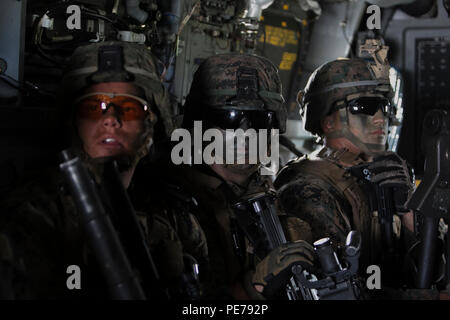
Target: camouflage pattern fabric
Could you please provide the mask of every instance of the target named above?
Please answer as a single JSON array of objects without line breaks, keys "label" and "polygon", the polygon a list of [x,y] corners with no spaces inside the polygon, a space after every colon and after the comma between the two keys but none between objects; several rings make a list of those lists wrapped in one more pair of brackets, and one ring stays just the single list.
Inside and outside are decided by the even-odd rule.
[{"label": "camouflage pattern fabric", "polygon": [[[234,212],[231,206],[230,191],[236,199],[271,189],[273,185],[268,176],[262,176],[257,173],[250,177],[247,186],[240,186],[226,182],[211,171],[208,167],[181,165],[177,166],[166,164],[157,170],[164,178],[189,192],[198,203],[195,214],[200,226],[203,230],[206,237],[208,252],[207,265],[203,267],[203,284],[205,296],[221,299],[226,298],[233,298],[231,287],[237,283],[248,284],[244,279],[250,270],[253,270],[258,260],[252,253],[252,247],[239,228],[234,218]],[[285,231],[288,240],[293,241],[301,239],[299,233],[310,233],[309,225],[293,216],[285,216],[280,212],[280,221]],[[260,299],[261,297],[250,292],[250,287],[246,290],[251,299]],[[238,251],[234,245],[233,234],[241,246]],[[305,235],[308,240],[311,236]],[[202,276],[202,268],[199,272]]]},{"label": "camouflage pattern fabric", "polygon": [[[369,264],[378,264],[381,252],[380,228],[376,217],[369,211],[367,196],[356,179],[345,171],[342,161],[348,166],[357,165],[367,161],[345,149],[335,150],[325,147],[313,154],[289,162],[279,173],[274,183],[278,191],[280,205],[287,215],[293,215],[299,218],[310,227],[311,232],[310,239],[316,240],[325,237],[331,238],[335,248],[344,246],[348,231],[357,229],[362,233],[362,245],[360,262],[361,278],[364,278],[364,272]],[[402,289],[390,288],[382,283],[382,290],[363,290],[363,299],[380,300],[414,300],[438,299],[439,295],[435,289],[429,290]],[[407,241],[404,236],[413,237],[406,229],[402,229],[403,241]],[[397,268],[403,270],[404,266],[400,263]],[[400,222],[397,216],[394,216],[396,223]],[[391,270],[397,274],[399,270]],[[308,238],[303,239],[311,243]],[[310,235],[306,231],[304,235]]]},{"label": "camouflage pattern fabric", "polygon": [[[145,99],[148,103],[150,108],[147,116],[144,120],[144,131],[140,137],[141,142],[136,154],[128,156],[128,168],[135,166],[141,158],[148,154],[151,143],[166,140],[171,134],[173,130],[173,116],[168,93],[163,84],[157,68],[157,59],[144,45],[114,41],[109,41],[86,45],[77,48],[72,55],[69,64],[66,68],[60,89],[58,93],[58,100],[65,118],[67,131],[71,136],[72,147],[83,161],[88,164],[93,160],[83,151],[83,144],[78,134],[74,106],[70,103],[88,87],[94,84],[113,82],[128,82],[143,90],[145,94]],[[121,61],[117,61],[118,57],[112,59],[110,54],[107,62],[100,59],[101,49],[112,50],[115,49],[122,54]],[[99,63],[112,64],[112,61],[120,62],[120,66],[114,66],[113,70],[107,69],[100,69]],[[150,110],[158,117],[156,123],[150,117]]]},{"label": "camouflage pattern fabric", "polygon": [[340,60],[335,60],[324,64],[315,70],[310,77],[304,90],[299,92],[298,101],[300,106],[300,110],[306,130],[314,134],[321,134],[320,120],[329,114],[335,102],[366,96],[384,96],[388,98],[392,96],[392,91],[388,77],[385,79],[377,79],[368,62],[362,59],[344,59]]},{"label": "camouflage pattern fabric", "polygon": [[[81,225],[79,215],[75,208],[73,200],[64,187],[61,174],[55,169],[49,169],[3,197],[0,206],[0,234],[7,238],[12,252],[9,256],[12,261],[7,262],[14,268],[13,289],[13,299],[50,299],[93,298],[108,299],[109,297],[105,283],[87,242],[87,238]],[[183,269],[182,254],[182,244],[170,224],[162,218],[140,214],[139,218],[147,224],[146,229],[149,235],[148,244],[157,268],[163,281],[170,282],[170,278],[179,275]],[[81,269],[81,290],[68,290],[66,286],[67,275],[66,270],[69,265],[78,265]],[[0,257],[5,256],[5,252],[1,252]]]},{"label": "camouflage pattern fabric", "polygon": [[[136,170],[130,189],[136,208],[148,213],[153,216],[160,217],[165,221],[169,222],[183,246],[183,253],[191,256],[197,260],[202,269],[207,267],[208,263],[208,248],[205,235],[195,215],[196,203],[189,193],[182,189],[180,186],[171,184],[166,182],[164,177],[160,176],[161,172],[160,167],[152,165],[148,166],[144,165],[140,165]],[[151,185],[147,181],[152,181]]]},{"label": "camouflage pattern fabric", "polygon": [[296,216],[310,225],[313,241],[329,236],[336,248],[345,244],[347,234],[352,230],[357,230],[361,232],[363,237],[363,246],[361,261],[365,261],[363,265],[368,265],[375,250],[372,246],[376,244],[378,235],[372,235],[372,215],[369,211],[367,197],[355,178],[348,175],[342,166],[338,166],[339,161],[345,158],[349,166],[359,164],[364,160],[346,150],[339,154],[333,153],[331,149],[323,148],[318,153],[292,161],[280,171],[274,183],[278,191],[280,204],[282,208],[287,214]]},{"label": "camouflage pattern fabric", "polygon": [[[235,53],[229,53],[211,56],[203,62],[195,73],[190,92],[186,99],[185,108],[185,114],[195,114],[204,106],[208,108],[228,108],[248,110],[261,109],[266,109],[275,112],[276,119],[281,133],[285,132],[285,125],[287,114],[282,95],[282,86],[277,69],[268,59],[254,55]],[[234,101],[233,106],[226,106],[228,102],[237,96],[238,98],[238,74],[241,69],[244,69],[256,72],[258,85],[257,92],[248,92],[249,96],[242,100],[238,101]],[[189,127],[187,123],[193,120],[188,118],[184,122],[184,127]],[[194,120],[202,120],[201,114]]]},{"label": "camouflage pattern fabric", "polygon": [[[79,96],[81,91],[92,84],[110,82],[130,82],[145,91],[146,98],[153,110],[161,121],[166,136],[169,137],[173,129],[172,114],[168,98],[168,94],[161,80],[162,80],[157,67],[158,63],[157,59],[146,46],[133,43],[127,43],[116,41],[106,41],[78,47],[74,52],[69,64],[65,71],[59,96],[62,106],[67,107],[67,101],[72,101],[73,98]],[[99,59],[98,55],[99,49],[107,46],[118,46],[122,48],[123,52],[123,70],[119,70],[99,72]]]},{"label": "camouflage pattern fabric", "polygon": [[348,220],[341,215],[339,204],[335,200],[333,195],[336,191],[325,185],[322,180],[312,177],[303,176],[297,178],[295,183],[280,191],[280,200],[284,207],[288,212],[295,213],[302,219],[309,223],[314,240],[329,236],[334,244],[341,244],[345,242],[345,238],[349,230]]},{"label": "camouflage pattern fabric", "polygon": [[[86,244],[78,224],[78,218],[73,204],[58,188],[62,183],[62,178],[55,171],[50,170],[42,179],[39,177],[28,182],[12,192],[3,199],[0,211],[1,230],[8,238],[12,246],[14,261],[11,262],[17,270],[23,264],[23,277],[21,283],[14,283],[14,286],[24,287],[28,292],[14,292],[16,299],[38,298],[46,299],[69,298],[79,293],[99,295],[107,293],[104,291],[100,293],[91,287],[90,290],[69,291],[66,286],[66,267],[74,264],[80,266],[82,273],[82,285],[89,273],[83,258],[83,254]],[[98,283],[90,284],[94,287],[98,287]],[[73,249],[78,246],[78,250]]]},{"label": "camouflage pattern fabric", "polygon": [[[197,218],[205,233],[208,249],[209,266],[208,267],[209,273],[204,281],[205,291],[206,295],[210,295],[222,297],[231,297],[231,293],[227,291],[227,288],[235,283],[240,281],[243,274],[250,266],[250,257],[245,251],[245,247],[243,257],[239,257],[234,249],[231,229],[234,227],[231,220],[233,213],[227,196],[222,188],[225,182],[219,178],[201,171],[193,167],[184,166],[174,166],[170,170],[171,174],[171,178],[176,179],[177,184],[189,191],[198,202]],[[234,185],[231,188],[237,197],[245,194],[246,190]],[[260,190],[265,186],[257,186],[256,180],[248,187],[254,190]]]}]

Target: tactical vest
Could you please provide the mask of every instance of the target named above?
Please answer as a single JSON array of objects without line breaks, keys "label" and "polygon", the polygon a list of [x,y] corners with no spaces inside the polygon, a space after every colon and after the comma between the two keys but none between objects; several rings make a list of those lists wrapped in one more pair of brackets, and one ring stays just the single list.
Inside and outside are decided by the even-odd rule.
[{"label": "tactical vest", "polygon": [[197,218],[206,236],[209,256],[210,268],[215,273],[211,275],[210,284],[216,288],[232,284],[241,279],[245,271],[252,267],[253,262],[246,237],[240,229],[234,215],[231,205],[236,202],[242,196],[260,192],[269,188],[266,184],[271,182],[255,174],[250,180],[246,187],[239,187],[235,185],[229,185],[225,181],[208,170],[201,170],[201,166],[191,166],[183,165],[171,167],[169,179],[184,189],[189,191],[198,203]]},{"label": "tactical vest", "polygon": [[278,189],[284,185],[292,183],[300,176],[313,176],[324,182],[324,188],[332,187],[333,194],[337,195],[336,204],[341,218],[345,221],[347,232],[354,230],[360,231],[362,235],[362,244],[363,248],[362,252],[361,261],[370,262],[375,257],[378,250],[379,238],[380,237],[377,219],[373,213],[369,211],[369,203],[366,193],[362,188],[357,178],[353,177],[345,168],[342,163],[352,166],[366,162],[357,155],[350,152],[346,149],[342,149],[336,150],[324,147],[317,154],[296,159],[290,162],[280,173],[275,184]]}]

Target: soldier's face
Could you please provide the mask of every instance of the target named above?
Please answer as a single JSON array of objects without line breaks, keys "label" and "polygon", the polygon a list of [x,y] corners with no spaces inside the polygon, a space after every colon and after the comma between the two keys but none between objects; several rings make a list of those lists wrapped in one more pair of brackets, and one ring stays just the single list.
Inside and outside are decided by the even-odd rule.
[{"label": "soldier's face", "polygon": [[348,123],[350,131],[364,143],[366,144],[379,145],[381,150],[379,151],[384,150],[387,139],[388,133],[388,119],[380,109],[372,116],[364,114],[353,114],[349,112],[347,113],[348,117]]},{"label": "soldier's face", "polygon": [[[99,116],[99,118],[82,116],[78,111],[77,122],[78,133],[82,141],[84,150],[90,157],[95,158],[122,155],[134,155],[141,145],[144,131],[144,120],[140,119],[123,121],[124,115],[119,112],[117,108],[110,107],[107,111]],[[102,83],[93,85],[86,90],[84,94],[99,92],[119,94],[126,94],[139,96],[139,89],[130,83],[122,82],[112,82],[110,83]]]}]

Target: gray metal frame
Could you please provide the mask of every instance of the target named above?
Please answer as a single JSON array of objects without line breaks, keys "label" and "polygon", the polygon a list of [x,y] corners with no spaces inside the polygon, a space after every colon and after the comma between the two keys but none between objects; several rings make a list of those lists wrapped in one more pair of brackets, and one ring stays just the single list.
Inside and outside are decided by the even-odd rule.
[{"label": "gray metal frame", "polygon": [[393,17],[386,29],[385,36],[386,43],[390,46],[389,58],[391,63],[402,75],[405,81],[404,84],[403,104],[405,113],[404,116],[404,122],[400,138],[398,152],[412,164],[419,173],[423,171],[423,159],[420,148],[421,126],[424,115],[424,111],[417,104],[416,99],[418,94],[416,88],[416,79],[418,79],[418,74],[416,68],[417,55],[416,48],[416,39],[429,38],[450,37],[450,19],[447,12],[444,7],[442,0],[437,0],[437,16],[433,18],[414,18],[398,12]]},{"label": "gray metal frame", "polygon": [[[3,30],[0,34],[0,58],[4,59],[7,63],[7,67],[6,74],[18,81],[22,81],[23,77],[25,33],[25,29],[26,25],[25,20],[27,0],[2,0],[0,3],[0,30]],[[15,96],[19,93],[14,89],[0,81],[0,91],[2,97],[8,97]]]}]

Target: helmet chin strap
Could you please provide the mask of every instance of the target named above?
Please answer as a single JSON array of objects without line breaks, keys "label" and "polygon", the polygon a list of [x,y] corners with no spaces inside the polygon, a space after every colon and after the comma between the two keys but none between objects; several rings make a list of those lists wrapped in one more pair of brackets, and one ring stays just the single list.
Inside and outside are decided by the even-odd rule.
[{"label": "helmet chin strap", "polygon": [[362,153],[369,155],[373,155],[377,153],[385,151],[385,144],[375,144],[365,143],[360,140],[357,136],[352,133],[349,126],[348,117],[345,107],[344,109],[339,109],[339,113],[341,124],[341,129],[333,132],[327,135],[328,138],[344,138],[348,140],[352,143],[358,148],[359,148]]}]

